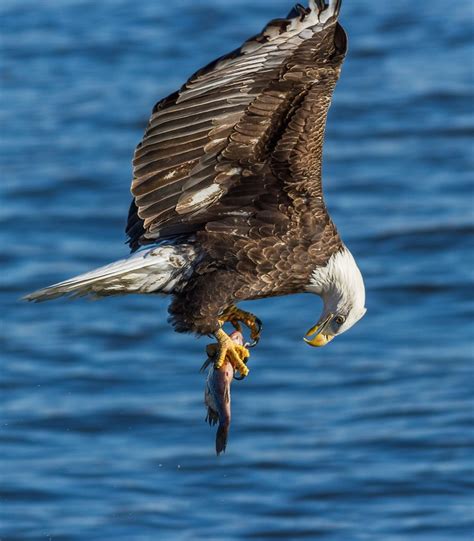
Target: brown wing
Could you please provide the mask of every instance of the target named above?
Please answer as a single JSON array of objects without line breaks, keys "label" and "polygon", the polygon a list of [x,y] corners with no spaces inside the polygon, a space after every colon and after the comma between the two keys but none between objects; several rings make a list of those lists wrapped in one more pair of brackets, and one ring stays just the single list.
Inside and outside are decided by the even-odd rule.
[{"label": "brown wing", "polygon": [[[295,172],[300,183],[306,182],[310,191],[320,191],[320,166],[322,138],[327,110],[345,52],[344,30],[336,23],[341,0],[333,0],[328,7],[321,1],[310,0],[310,8],[295,7],[287,18],[271,21],[260,34],[249,40],[238,50],[214,62],[191,77],[181,89],[156,105],[142,141],[135,151],[132,190],[133,198],[126,230],[132,249],[157,239],[194,231],[204,224],[245,209],[250,213],[253,204],[269,187],[255,180],[259,172],[271,166],[279,190],[284,190],[288,172]],[[304,164],[305,142],[311,145],[314,156]],[[318,138],[309,142],[314,133]]]},{"label": "brown wing", "polygon": [[287,193],[293,198],[303,194],[323,198],[321,177],[323,146],[327,115],[331,102],[334,89],[339,78],[342,65],[347,49],[347,37],[342,27],[337,22],[334,28],[321,34],[321,38],[314,47],[300,49],[284,77],[298,80],[300,85],[306,82],[305,89],[297,98],[297,102],[276,145],[271,157],[272,169],[277,176],[284,181]]}]

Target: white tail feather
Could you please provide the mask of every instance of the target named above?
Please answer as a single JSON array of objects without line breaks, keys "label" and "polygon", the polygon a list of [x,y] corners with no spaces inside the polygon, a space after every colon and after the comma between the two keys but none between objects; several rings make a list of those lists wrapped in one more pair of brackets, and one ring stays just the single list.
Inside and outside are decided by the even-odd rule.
[{"label": "white tail feather", "polygon": [[193,246],[189,245],[165,245],[138,252],[126,259],[117,261],[105,266],[34,292],[24,297],[25,300],[38,302],[57,298],[64,295],[75,296],[88,296],[99,297],[132,293],[171,293],[174,287],[185,279],[191,270],[191,264],[196,255]]}]

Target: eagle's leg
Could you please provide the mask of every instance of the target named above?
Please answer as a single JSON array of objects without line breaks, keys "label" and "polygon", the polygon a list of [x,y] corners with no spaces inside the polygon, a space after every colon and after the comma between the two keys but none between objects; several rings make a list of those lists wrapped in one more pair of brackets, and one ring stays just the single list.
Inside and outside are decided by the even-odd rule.
[{"label": "eagle's leg", "polygon": [[238,308],[234,304],[224,312],[222,318],[223,320],[232,324],[237,331],[241,331],[240,322],[250,329],[252,342],[251,347],[255,346],[259,341],[263,325],[260,319],[250,312],[244,311]]},{"label": "eagle's leg", "polygon": [[235,370],[237,370],[241,375],[243,377],[247,376],[249,372],[245,362],[250,354],[246,347],[236,344],[222,329],[218,329],[214,334],[217,340],[217,344],[212,344],[207,347],[207,354],[211,357],[216,357],[214,362],[216,370],[222,368],[226,359],[231,363]]}]

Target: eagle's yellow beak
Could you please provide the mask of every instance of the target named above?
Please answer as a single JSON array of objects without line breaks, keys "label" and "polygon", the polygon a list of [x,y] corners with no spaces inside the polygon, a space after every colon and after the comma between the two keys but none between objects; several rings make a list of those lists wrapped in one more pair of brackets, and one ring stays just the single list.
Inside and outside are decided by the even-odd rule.
[{"label": "eagle's yellow beak", "polygon": [[324,333],[324,328],[331,318],[331,314],[327,319],[322,322],[317,324],[310,329],[309,329],[304,338],[304,341],[308,344],[314,347],[320,347],[324,346],[331,341],[334,337],[333,335],[329,335]]}]

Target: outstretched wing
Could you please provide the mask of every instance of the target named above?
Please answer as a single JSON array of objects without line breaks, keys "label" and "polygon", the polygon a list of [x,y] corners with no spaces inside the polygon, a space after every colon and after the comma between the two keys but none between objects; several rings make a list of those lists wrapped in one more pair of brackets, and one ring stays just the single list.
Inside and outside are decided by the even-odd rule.
[{"label": "outstretched wing", "polygon": [[[309,9],[297,5],[286,19],[273,20],[258,35],[244,43],[241,48],[209,65],[192,76],[180,90],[161,101],[155,106],[143,139],[136,149],[134,160],[134,177],[131,190],[134,197],[130,210],[127,231],[132,249],[157,239],[189,232],[222,215],[226,195],[231,189],[233,198],[240,195],[242,204],[250,204],[267,188],[254,180],[263,167],[271,167],[280,190],[305,189],[310,193],[321,193],[320,168],[322,141],[327,112],[346,49],[345,35],[337,20],[341,0],[333,0],[327,5],[321,0],[311,0]],[[294,187],[284,185],[289,173],[293,174]],[[232,206],[227,205],[227,211],[232,213]]]}]

